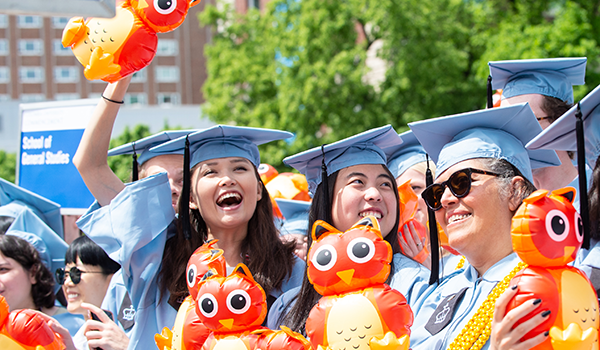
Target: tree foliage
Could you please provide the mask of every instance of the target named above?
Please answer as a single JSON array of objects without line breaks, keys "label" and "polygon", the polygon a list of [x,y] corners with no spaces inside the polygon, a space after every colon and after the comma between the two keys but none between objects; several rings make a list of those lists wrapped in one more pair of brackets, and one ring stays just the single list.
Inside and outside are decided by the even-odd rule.
[{"label": "tree foliage", "polygon": [[[272,0],[261,12],[253,10],[241,15],[227,5],[208,6],[200,16],[203,23],[215,28],[213,42],[206,48],[208,77],[203,89],[207,102],[204,110],[214,122],[288,130],[295,133],[295,139],[268,145],[261,150],[264,161],[280,167],[282,157],[325,143],[329,143],[370,128],[390,123],[399,131],[405,130],[407,122],[484,108],[486,96],[487,62],[491,60],[577,56],[588,56],[587,85],[576,88],[575,98],[580,98],[600,83],[597,38],[600,33],[599,1],[460,0]],[[380,84],[370,84],[365,74],[370,71],[366,54],[378,43],[384,43],[376,55],[386,64],[385,77]]]},{"label": "tree foliage", "polygon": [[4,151],[0,151],[0,177],[15,184],[16,170],[16,154],[12,153],[7,153]]}]

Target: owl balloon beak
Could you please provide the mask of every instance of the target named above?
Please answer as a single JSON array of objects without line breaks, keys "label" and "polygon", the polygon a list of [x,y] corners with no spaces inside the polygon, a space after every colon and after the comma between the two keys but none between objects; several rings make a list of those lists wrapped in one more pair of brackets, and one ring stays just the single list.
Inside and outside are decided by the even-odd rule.
[{"label": "owl balloon beak", "polygon": [[354,269],[350,269],[346,270],[337,272],[338,277],[340,277],[340,279],[348,285],[351,283],[353,275],[355,271]]},{"label": "owl balloon beak", "polygon": [[231,318],[229,319],[219,320],[219,321],[222,325],[228,329],[231,329],[234,321],[235,320]]},{"label": "owl balloon beak", "polygon": [[576,247],[572,246],[565,246],[564,249],[564,255],[563,255],[569,262],[572,260],[573,256],[577,249]]}]

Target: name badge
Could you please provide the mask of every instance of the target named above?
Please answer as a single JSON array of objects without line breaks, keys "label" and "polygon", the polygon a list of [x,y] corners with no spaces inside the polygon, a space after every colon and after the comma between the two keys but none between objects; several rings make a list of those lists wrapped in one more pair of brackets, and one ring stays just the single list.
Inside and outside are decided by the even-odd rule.
[{"label": "name badge", "polygon": [[135,323],[135,319],[136,311],[133,307],[129,294],[126,292],[123,299],[118,315],[118,320],[121,324],[125,330],[129,330]]},{"label": "name badge", "polygon": [[437,334],[449,324],[452,319],[454,315],[455,309],[457,305],[462,299],[465,293],[468,288],[462,288],[459,292],[450,295],[445,298],[437,307],[425,326],[425,330],[426,329],[433,335]]}]

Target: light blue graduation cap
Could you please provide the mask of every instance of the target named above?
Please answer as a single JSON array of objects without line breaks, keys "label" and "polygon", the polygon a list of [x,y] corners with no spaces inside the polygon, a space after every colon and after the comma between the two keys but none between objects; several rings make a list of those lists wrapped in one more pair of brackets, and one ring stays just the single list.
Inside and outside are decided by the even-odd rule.
[{"label": "light blue graduation cap", "polygon": [[529,105],[525,103],[511,106],[483,110],[409,123],[411,129],[431,158],[436,162],[437,176],[455,164],[465,160],[477,158],[491,158],[504,159],[513,165],[533,184],[533,178],[531,169],[543,167],[560,165],[560,161],[554,151],[544,150],[527,150],[524,146],[542,130]]},{"label": "light blue graduation cap", "polygon": [[197,131],[198,130],[173,130],[169,131],[163,131],[136,141],[119,146],[108,151],[108,156],[112,156],[128,154],[133,154],[133,164],[132,169],[133,173],[132,180],[135,181],[139,178],[137,174],[138,164],[142,165],[149,160],[160,155],[175,154],[179,154],[183,155],[183,149],[170,152],[164,151],[151,151],[150,149],[154,147]]},{"label": "light blue graduation cap", "polygon": [[[533,150],[544,149],[571,151],[577,151],[576,122],[576,114],[578,110],[578,105],[573,107],[527,144],[526,147]],[[580,101],[579,104],[584,127],[585,155],[586,161],[593,169],[600,154],[600,86],[598,86]]]},{"label": "light blue graduation cap", "polygon": [[60,211],[60,205],[28,190],[21,187],[17,186],[10,182],[0,178],[0,216],[7,216],[15,218],[16,222],[18,218],[22,222],[26,231],[34,233],[41,224],[46,224],[60,236],[63,235],[62,217]]},{"label": "light blue graduation cap", "polygon": [[310,211],[311,202],[298,200],[292,200],[277,198],[275,200],[284,218],[281,230],[281,235],[292,234],[299,234],[306,235],[308,231],[309,209]]},{"label": "light blue graduation cap", "polygon": [[[153,152],[177,152],[181,151],[184,155],[184,181],[182,189],[181,198],[189,198],[190,192],[190,169],[201,162],[212,159],[230,157],[239,157],[247,159],[258,168],[260,164],[258,145],[277,140],[287,139],[294,136],[291,132],[277,130],[258,128],[221,125],[217,125],[190,134],[149,149]],[[188,201],[182,201],[183,207],[180,211],[180,217],[183,224],[183,230],[185,237],[189,239],[190,235]]]},{"label": "light blue graduation cap", "polygon": [[570,104],[574,102],[572,85],[583,85],[585,82],[585,74],[587,58],[583,57],[577,58],[528,59],[522,60],[492,61],[488,63],[492,80],[491,84],[492,89],[503,89],[502,94],[504,98],[508,98],[525,94],[540,94],[557,98]]},{"label": "light blue graduation cap", "polygon": [[425,162],[427,158],[425,151],[411,130],[410,130],[398,135],[403,140],[402,144],[395,153],[388,157],[388,167],[396,179],[411,167],[419,163]]},{"label": "light blue graduation cap", "polygon": [[403,142],[390,124],[382,127],[369,130],[334,143],[311,149],[286,158],[283,161],[285,164],[294,168],[306,176],[307,181],[309,185],[309,191],[313,196],[317,187],[322,181],[322,163],[325,163],[328,176],[344,168],[351,166],[365,164],[379,164],[386,165],[388,157],[396,151]]}]

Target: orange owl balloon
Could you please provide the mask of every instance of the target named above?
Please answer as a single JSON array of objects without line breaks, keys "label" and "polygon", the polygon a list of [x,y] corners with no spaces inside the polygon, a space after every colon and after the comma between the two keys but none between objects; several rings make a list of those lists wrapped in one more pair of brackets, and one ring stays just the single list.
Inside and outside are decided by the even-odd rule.
[{"label": "orange owl balloon", "polygon": [[186,271],[186,280],[190,294],[181,305],[178,311],[172,330],[164,327],[161,334],[155,334],[155,341],[160,349],[174,350],[199,349],[203,344],[210,332],[202,323],[196,314],[195,301],[198,291],[198,284],[203,277],[210,269],[212,273],[226,275],[226,264],[222,250],[215,247],[218,240],[211,240],[200,247],[190,256]]},{"label": "orange owl balloon", "polygon": [[317,305],[312,308],[306,323],[306,332],[314,348],[349,349],[408,349],[410,330],[413,320],[413,314],[404,296],[384,283],[390,272],[390,264],[392,260],[392,248],[382,237],[377,220],[374,216],[367,216],[345,232],[341,232],[320,219],[312,226],[313,243],[309,251],[308,264],[308,278],[318,292],[323,296]]},{"label": "orange owl balloon", "polygon": [[258,168],[257,171],[260,177],[263,184],[266,184],[280,173],[271,165],[265,163],[261,163]]},{"label": "orange owl balloon", "polygon": [[512,278],[511,285],[518,284],[518,294],[508,303],[507,312],[528,300],[541,299],[541,303],[534,313],[522,319],[519,324],[543,311],[550,310],[550,313],[542,324],[524,336],[524,340],[549,330],[549,337],[541,344],[534,348],[547,350],[598,349],[598,333],[599,325],[598,300],[594,290],[585,274],[576,268],[566,265],[574,260],[583,240],[582,220],[572,204],[575,194],[575,189],[568,187],[553,191],[547,196],[548,190],[538,190],[525,199],[513,218],[512,227],[513,249],[528,266]]},{"label": "orange owl balloon", "polygon": [[13,311],[9,313],[9,307],[4,297],[0,295],[0,349],[5,350],[64,350],[65,346],[60,336],[52,331],[47,322],[53,319],[37,311],[26,309]]},{"label": "orange owl balloon", "polygon": [[[400,221],[399,229],[400,235],[397,235],[399,239],[406,234],[411,234],[405,231],[405,225],[413,224],[421,240],[426,239],[427,237],[427,228],[414,218],[418,208],[418,197],[410,185],[411,181],[409,180],[398,186],[399,197],[400,201],[399,202]],[[427,244],[425,244],[423,248],[422,255],[428,255]],[[401,245],[400,245],[403,253],[405,253]]]},{"label": "orange owl balloon", "polygon": [[275,216],[279,218],[283,217],[275,201],[275,198],[290,199],[297,200],[310,201],[311,199],[308,192],[308,184],[305,176],[301,174],[286,172],[279,174],[270,180],[265,186],[270,196]]},{"label": "orange owl balloon", "polygon": [[89,80],[101,79],[108,82],[114,82],[147,66],[155,55],[158,40],[156,34],[173,30],[179,26],[184,20],[190,7],[201,2],[198,0],[122,0],[117,2],[116,15],[112,18],[89,18],[85,20],[81,17],[71,18],[64,29],[62,37],[62,46],[71,48],[78,61],[84,66],[84,75]]}]

